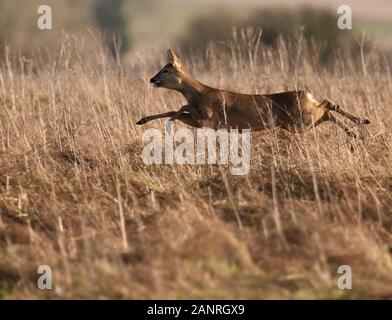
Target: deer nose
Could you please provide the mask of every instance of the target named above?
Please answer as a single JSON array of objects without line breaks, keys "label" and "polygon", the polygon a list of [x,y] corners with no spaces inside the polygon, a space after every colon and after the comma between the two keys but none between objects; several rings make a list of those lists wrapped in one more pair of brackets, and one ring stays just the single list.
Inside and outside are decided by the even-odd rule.
[{"label": "deer nose", "polygon": [[154,77],[150,79],[150,83],[152,83],[155,87],[159,87],[161,85],[161,81],[158,80]]}]

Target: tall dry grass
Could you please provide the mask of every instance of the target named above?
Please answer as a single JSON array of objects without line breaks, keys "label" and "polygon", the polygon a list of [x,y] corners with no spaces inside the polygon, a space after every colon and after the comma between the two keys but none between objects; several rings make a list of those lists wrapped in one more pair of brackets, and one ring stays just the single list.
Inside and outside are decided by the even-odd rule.
[{"label": "tall dry grass", "polygon": [[[141,137],[144,129],[154,127],[164,130],[163,121],[157,121],[142,127],[135,126],[135,121],[147,114],[177,109],[183,101],[179,94],[151,88],[147,81],[164,62],[164,52],[136,56],[125,65],[109,60],[101,47],[87,55],[81,54],[80,45],[66,38],[61,48],[46,62],[38,57],[25,59],[10,49],[1,64],[0,78],[0,295],[4,298],[294,298],[392,298],[392,266],[391,252],[392,240],[392,159],[391,126],[392,86],[388,62],[375,50],[358,65],[339,54],[328,70],[317,65],[317,47],[308,47],[300,39],[292,44],[281,42],[278,50],[263,48],[258,43],[254,33],[238,32],[227,56],[218,48],[211,46],[207,53],[207,61],[196,57],[186,65],[198,78],[209,85],[244,92],[275,92],[292,89],[308,89],[318,98],[327,97],[339,103],[350,112],[367,117],[372,121],[372,126],[356,129],[365,140],[349,139],[340,128],[326,123],[302,135],[288,135],[276,130],[251,134],[251,171],[245,176],[232,176],[226,166],[188,165],[145,165],[140,157],[143,147]],[[53,271],[53,290],[38,290],[37,285],[37,266],[50,265]],[[350,265],[353,272],[353,289],[344,291],[337,288],[338,265]]]}]

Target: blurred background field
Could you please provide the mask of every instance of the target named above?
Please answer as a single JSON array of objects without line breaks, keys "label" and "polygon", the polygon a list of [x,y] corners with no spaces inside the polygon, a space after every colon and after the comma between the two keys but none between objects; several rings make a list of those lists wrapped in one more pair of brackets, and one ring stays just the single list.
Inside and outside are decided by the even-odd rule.
[{"label": "blurred background field", "polygon": [[361,1],[347,1],[343,4],[351,5],[353,12],[353,30],[340,31],[336,26],[339,1],[289,1],[285,0],[273,1],[248,0],[244,1],[224,0],[201,1],[157,0],[87,0],[82,2],[73,0],[57,1],[49,0],[44,3],[52,6],[54,30],[40,31],[36,26],[38,6],[43,2],[38,0],[3,0],[0,5],[0,44],[3,49],[5,44],[26,53],[36,49],[52,49],[59,45],[63,33],[71,34],[85,40],[87,49],[92,40],[89,31],[101,30],[102,34],[109,34],[109,43],[114,33],[121,40],[125,56],[133,53],[172,47],[184,47],[188,50],[203,51],[208,41],[219,42],[226,41],[234,27],[244,26],[263,29],[262,43],[269,45],[274,43],[279,33],[291,38],[299,28],[303,28],[305,36],[324,43],[328,46],[339,46],[344,43],[355,51],[354,43],[363,33],[377,38],[383,48],[392,49],[392,3],[387,0]]},{"label": "blurred background field", "polygon": [[[346,1],[353,9],[353,30],[339,30],[336,25],[338,1],[307,1],[205,0],[193,1],[47,0],[53,11],[53,30],[38,30],[36,25],[39,0],[1,0],[0,5],[0,298],[116,298],[123,299],[240,298],[329,299],[392,298],[392,112],[391,43],[392,1]],[[326,123],[301,135],[287,135],[278,130],[252,133],[251,168],[247,176],[232,176],[226,166],[146,166],[140,157],[144,145],[141,138],[144,129],[154,127],[164,130],[163,120],[140,127],[134,123],[145,115],[177,109],[184,102],[178,93],[152,88],[148,81],[166,61],[166,50],[169,46],[183,58],[185,68],[205,84],[246,93],[268,93],[299,89],[309,90],[317,99],[330,98],[351,112],[371,119],[371,126],[354,128],[365,140],[351,140],[338,128]],[[37,265],[48,264],[53,268],[53,290],[44,291],[37,288]],[[353,273],[353,290],[338,290],[338,265],[351,265]]]}]

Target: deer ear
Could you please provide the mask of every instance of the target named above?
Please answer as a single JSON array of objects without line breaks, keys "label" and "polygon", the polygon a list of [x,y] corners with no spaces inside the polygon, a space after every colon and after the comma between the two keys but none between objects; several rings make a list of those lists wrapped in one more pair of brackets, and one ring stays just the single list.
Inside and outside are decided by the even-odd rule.
[{"label": "deer ear", "polygon": [[173,66],[177,68],[181,68],[181,62],[180,60],[174,52],[170,49],[167,50],[167,51],[169,62],[169,63],[173,64]]}]

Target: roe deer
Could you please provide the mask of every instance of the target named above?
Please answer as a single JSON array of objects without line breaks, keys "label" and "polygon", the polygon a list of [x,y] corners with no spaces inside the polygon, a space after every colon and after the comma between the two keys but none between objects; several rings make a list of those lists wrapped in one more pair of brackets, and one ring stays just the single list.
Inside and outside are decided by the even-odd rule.
[{"label": "roe deer", "polygon": [[298,91],[292,91],[270,94],[242,94],[214,88],[205,85],[196,80],[182,68],[179,58],[169,48],[168,53],[169,63],[162,68],[150,81],[154,86],[175,90],[183,94],[188,103],[178,110],[145,117],[138,121],[138,125],[144,124],[155,119],[168,117],[172,120],[179,120],[191,126],[199,128],[204,127],[216,129],[225,128],[250,129],[257,131],[270,127],[278,126],[292,132],[296,132],[316,126],[326,121],[331,121],[339,126],[352,137],[356,137],[349,127],[329,112],[334,110],[357,124],[367,124],[371,122],[367,119],[355,116],[341,109],[338,105],[327,99],[320,103],[308,92],[302,90]]}]

